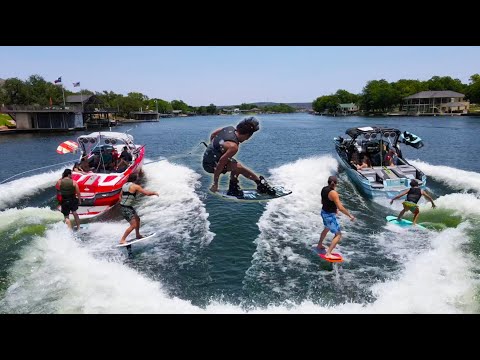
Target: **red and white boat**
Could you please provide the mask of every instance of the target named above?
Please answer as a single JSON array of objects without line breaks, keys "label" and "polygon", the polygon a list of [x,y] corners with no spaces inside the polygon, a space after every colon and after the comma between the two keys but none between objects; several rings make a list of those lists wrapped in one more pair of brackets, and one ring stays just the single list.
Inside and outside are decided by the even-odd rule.
[{"label": "red and white boat", "polygon": [[[138,145],[134,144],[133,137],[129,134],[117,132],[95,132],[88,135],[83,135],[77,138],[81,153],[80,158],[83,154],[87,154],[89,162],[94,165],[92,171],[86,172],[72,171],[72,179],[78,183],[81,194],[81,203],[77,211],[80,219],[86,219],[98,216],[106,212],[119,201],[122,186],[126,183],[130,174],[140,172],[143,163],[145,151],[144,145]],[[119,173],[109,160],[117,155],[113,151],[115,150],[119,157],[125,146],[132,157],[130,164]],[[57,199],[61,201],[61,195],[57,191]]]}]

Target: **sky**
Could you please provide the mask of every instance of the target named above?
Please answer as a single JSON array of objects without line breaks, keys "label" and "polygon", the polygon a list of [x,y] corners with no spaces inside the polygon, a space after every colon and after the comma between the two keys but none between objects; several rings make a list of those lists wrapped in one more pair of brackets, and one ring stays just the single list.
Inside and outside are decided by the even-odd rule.
[{"label": "sky", "polygon": [[125,95],[129,92],[140,92],[151,98],[160,98],[168,101],[181,100],[192,106],[208,105],[212,103],[218,106],[267,101],[272,102],[310,102],[323,95],[329,95],[340,89],[359,94],[368,81],[384,79],[391,82],[401,79],[427,80],[433,76],[449,76],[460,79],[464,83],[469,83],[470,76],[480,72],[480,47],[376,46],[323,46],[319,47],[255,46],[219,46],[215,47],[199,46],[155,46],[149,47],[77,46],[73,47],[57,46],[2,46],[0,50],[0,79],[15,77],[25,80],[31,75],[38,74],[48,81],[53,81],[61,76],[64,86],[74,92],[73,83],[80,82],[81,88],[93,91],[111,91]]}]

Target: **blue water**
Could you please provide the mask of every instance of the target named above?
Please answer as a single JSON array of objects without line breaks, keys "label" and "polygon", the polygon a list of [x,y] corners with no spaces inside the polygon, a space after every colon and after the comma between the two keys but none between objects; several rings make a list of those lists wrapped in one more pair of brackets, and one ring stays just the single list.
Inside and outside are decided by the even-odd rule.
[{"label": "blue water", "polygon": [[[260,115],[261,130],[241,145],[236,159],[252,170],[293,191],[292,195],[265,203],[233,202],[208,193],[213,177],[200,167],[204,145],[213,130],[239,122],[240,116],[215,116],[163,119],[157,123],[117,126],[113,131],[130,131],[138,144],[146,144],[146,162],[155,161],[145,166],[145,188],[160,192],[160,198],[145,197],[140,200],[139,211],[145,231],[158,231],[159,237],[133,248],[132,255],[112,248],[128,225],[116,210],[101,221],[94,223],[77,238],[63,228],[60,215],[51,209],[55,205],[53,185],[63,166],[25,174],[14,182],[0,185],[0,236],[3,241],[0,252],[0,312],[245,312],[421,312],[478,312],[478,283],[479,221],[480,163],[474,159],[480,147],[476,134],[480,131],[480,120],[466,117],[398,118],[324,117],[303,114]],[[333,137],[344,134],[347,127],[374,126],[394,127],[419,135],[426,144],[420,149],[402,147],[404,157],[418,163],[428,177],[428,188],[442,212],[437,218],[427,202],[421,202],[421,214],[431,222],[446,223],[449,217],[458,216],[458,224],[439,231],[406,230],[386,223],[385,216],[398,214],[400,202],[390,206],[388,200],[366,200],[343,173],[339,173],[338,192],[343,203],[358,219],[353,222],[339,215],[344,237],[337,249],[344,257],[344,263],[332,265],[321,260],[310,251],[323,227],[320,215],[320,192],[328,176],[339,171],[334,155]],[[0,136],[1,154],[6,160],[0,172],[0,181],[30,169],[76,159],[71,155],[57,155],[55,150],[59,143],[86,132],[66,134],[21,134]],[[241,180],[242,187],[253,187],[252,181]],[[223,176],[221,186],[226,188],[228,176]]]}]

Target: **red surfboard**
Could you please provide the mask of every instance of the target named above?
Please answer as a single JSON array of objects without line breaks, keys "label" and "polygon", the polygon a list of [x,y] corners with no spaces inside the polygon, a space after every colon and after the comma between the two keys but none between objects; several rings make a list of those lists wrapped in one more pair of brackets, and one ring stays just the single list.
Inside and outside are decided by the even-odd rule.
[{"label": "red surfboard", "polygon": [[312,251],[320,257],[325,260],[332,263],[336,263],[343,262],[343,258],[341,254],[337,253],[332,253],[332,255],[339,257],[339,259],[335,259],[325,258],[326,248],[320,249],[315,245],[316,246],[312,247]]}]

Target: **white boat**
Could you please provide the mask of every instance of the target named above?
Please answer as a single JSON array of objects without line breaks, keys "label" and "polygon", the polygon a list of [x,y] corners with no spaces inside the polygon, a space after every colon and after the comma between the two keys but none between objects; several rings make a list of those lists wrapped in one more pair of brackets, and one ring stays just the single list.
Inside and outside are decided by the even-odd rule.
[{"label": "white boat", "polygon": [[[106,212],[119,201],[122,186],[126,183],[130,174],[139,172],[142,166],[145,153],[145,149],[144,145],[135,145],[132,135],[118,132],[94,132],[90,134],[78,137],[78,143],[81,149],[81,157],[83,153],[87,154],[89,162],[93,165],[95,160],[99,161],[94,167],[92,171],[85,173],[74,171],[72,173],[72,179],[78,183],[81,194],[81,203],[77,212],[81,220],[98,216]],[[120,172],[108,163],[108,160],[112,158],[114,150],[120,155],[125,145],[132,157],[131,164]],[[57,191],[57,199],[61,201],[61,195]]]},{"label": "white boat", "polygon": [[[359,189],[363,193],[368,197],[385,196],[392,198],[400,192],[410,188],[410,180],[416,179],[422,189],[426,188],[427,175],[403,158],[400,147],[400,142],[416,148],[424,146],[422,140],[416,135],[393,128],[369,127],[359,127],[346,130],[348,138],[338,137],[334,138],[336,153],[340,165],[346,172],[348,176]],[[367,153],[373,167],[359,170],[351,161],[354,154],[361,156]],[[398,163],[394,166],[384,166],[384,156],[390,148],[396,149]]]}]

